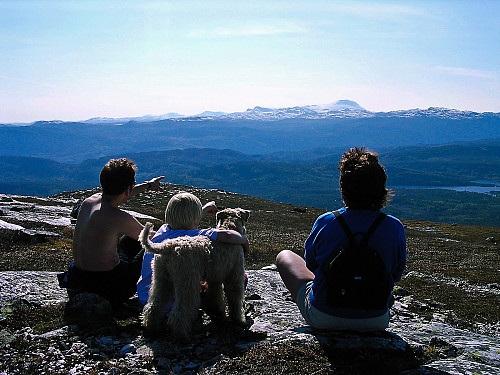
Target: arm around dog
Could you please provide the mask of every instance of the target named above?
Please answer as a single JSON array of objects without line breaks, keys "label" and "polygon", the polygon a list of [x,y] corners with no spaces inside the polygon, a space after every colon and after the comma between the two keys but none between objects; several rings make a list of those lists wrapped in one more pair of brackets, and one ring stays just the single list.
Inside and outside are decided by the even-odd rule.
[{"label": "arm around dog", "polygon": [[249,247],[249,243],[247,237],[234,230],[221,230],[217,229],[217,241],[234,244],[239,244],[243,246],[244,256],[248,255],[250,250]]}]

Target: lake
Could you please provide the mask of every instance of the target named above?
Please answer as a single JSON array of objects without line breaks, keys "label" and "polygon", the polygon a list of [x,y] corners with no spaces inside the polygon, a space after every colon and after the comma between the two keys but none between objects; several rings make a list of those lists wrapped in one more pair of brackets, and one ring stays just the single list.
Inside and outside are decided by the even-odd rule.
[{"label": "lake", "polygon": [[480,193],[495,196],[499,195],[496,193],[500,191],[500,182],[495,181],[491,180],[479,180],[471,182],[484,185],[489,185],[487,186],[480,186],[476,185],[466,186],[394,186],[393,189],[441,189],[458,191],[462,191]]}]

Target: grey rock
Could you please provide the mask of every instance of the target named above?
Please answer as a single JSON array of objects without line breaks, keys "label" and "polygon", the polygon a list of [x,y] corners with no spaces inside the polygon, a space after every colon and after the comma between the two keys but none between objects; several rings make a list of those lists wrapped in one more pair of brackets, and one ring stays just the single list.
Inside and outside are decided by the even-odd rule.
[{"label": "grey rock", "polygon": [[42,305],[55,305],[68,300],[67,294],[66,290],[59,287],[57,281],[56,272],[26,271],[4,271],[0,273],[0,307],[13,300],[21,298],[32,303],[36,303]]},{"label": "grey rock", "polygon": [[114,344],[114,340],[111,337],[106,336],[96,339],[96,342],[103,346],[109,346]]},{"label": "grey rock", "polygon": [[187,364],[184,368],[184,369],[189,370],[193,370],[199,367],[199,364],[193,363],[195,362],[191,362]]},{"label": "grey rock", "polygon": [[122,356],[123,356],[126,354],[135,353],[137,349],[134,344],[128,344],[121,348],[119,355]]},{"label": "grey rock", "polygon": [[59,338],[64,337],[68,334],[68,330],[67,327],[64,327],[53,331],[47,332],[40,335],[40,338],[45,339],[61,339]]},{"label": "grey rock", "polygon": [[[278,273],[272,270],[250,270],[246,297],[259,296],[258,299],[246,298],[246,308],[249,325],[248,330],[233,331],[243,336],[231,345],[234,353],[243,353],[253,345],[266,344],[278,346],[290,342],[320,345],[332,364],[339,363],[347,358],[357,362],[362,356],[381,359],[387,373],[398,373],[402,375],[441,374],[471,374],[475,373],[497,374],[500,367],[500,339],[498,334],[481,334],[453,327],[443,318],[447,312],[441,310],[441,306],[430,301],[420,303],[404,293],[399,294],[391,311],[392,317],[389,328],[385,332],[369,334],[360,334],[345,332],[330,332],[312,329],[306,324],[281,281]],[[223,354],[231,351],[221,351],[222,340],[218,336],[220,331],[233,329],[228,326],[208,328],[196,336],[195,343],[184,347],[171,340],[167,333],[156,339],[148,339],[142,336],[140,330],[116,336],[107,330],[112,319],[112,311],[108,302],[95,295],[81,295],[67,303],[67,309],[78,315],[84,320],[99,318],[101,331],[89,330],[81,326],[71,325],[38,335],[29,327],[15,331],[5,328],[0,331],[0,363],[7,363],[21,357],[25,366],[36,366],[39,372],[79,374],[98,373],[121,373],[125,367],[130,374],[179,373],[195,373],[202,370],[216,371],[218,362],[232,359]],[[40,272],[0,272],[0,306],[7,316],[21,308],[38,308],[67,301],[64,290],[58,287],[54,273]],[[442,357],[424,366],[419,366],[414,357],[421,355],[430,347],[435,347]],[[434,313],[432,318],[419,316],[409,308],[418,304]],[[15,348],[30,348],[22,353]],[[157,367],[151,367],[151,360]],[[0,373],[5,370],[0,366]]]},{"label": "grey rock", "polygon": [[3,348],[7,346],[15,340],[15,336],[12,332],[7,329],[4,329],[0,331],[0,348]]},{"label": "grey rock", "polygon": [[79,325],[84,326],[104,326],[113,322],[113,310],[111,304],[105,299],[95,294],[89,293],[80,293],[70,299],[69,300],[66,305],[66,319]]}]

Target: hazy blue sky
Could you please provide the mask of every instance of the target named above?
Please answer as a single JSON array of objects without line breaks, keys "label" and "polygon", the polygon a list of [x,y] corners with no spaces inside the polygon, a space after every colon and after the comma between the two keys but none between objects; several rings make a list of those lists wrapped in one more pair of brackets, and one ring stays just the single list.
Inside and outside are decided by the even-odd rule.
[{"label": "hazy blue sky", "polygon": [[437,106],[467,110],[500,112],[500,1],[438,1],[277,1],[273,0],[219,1],[170,1],[0,0],[0,122],[28,122],[38,120],[83,120],[97,116],[112,117],[154,115],[175,112],[190,115],[207,110],[233,112],[257,106],[278,107],[327,103],[342,99],[354,100],[368,110],[381,111]]}]

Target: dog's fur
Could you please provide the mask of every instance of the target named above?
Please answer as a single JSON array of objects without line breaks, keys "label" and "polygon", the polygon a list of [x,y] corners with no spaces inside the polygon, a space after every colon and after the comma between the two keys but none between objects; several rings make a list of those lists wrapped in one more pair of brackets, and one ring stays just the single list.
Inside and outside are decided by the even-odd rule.
[{"label": "dog's fur", "polygon": [[[149,236],[152,224],[148,222],[139,237],[142,246],[148,251],[155,254],[152,266],[153,272],[148,301],[143,311],[143,324],[148,331],[158,330],[165,306],[172,296],[173,291],[174,305],[168,316],[167,324],[178,338],[183,341],[188,341],[193,323],[197,320],[200,303],[200,281],[207,280],[207,296],[208,310],[215,315],[225,316],[224,292],[228,306],[229,317],[237,324],[245,325],[245,318],[243,309],[244,289],[244,256],[242,246],[213,241],[204,236],[197,236],[193,237],[185,236],[172,239],[167,239],[160,243],[153,243],[149,240]],[[250,212],[240,208],[232,209],[228,208],[218,212],[216,216],[217,228],[237,230],[240,234],[245,234],[244,222],[248,220]]]}]

